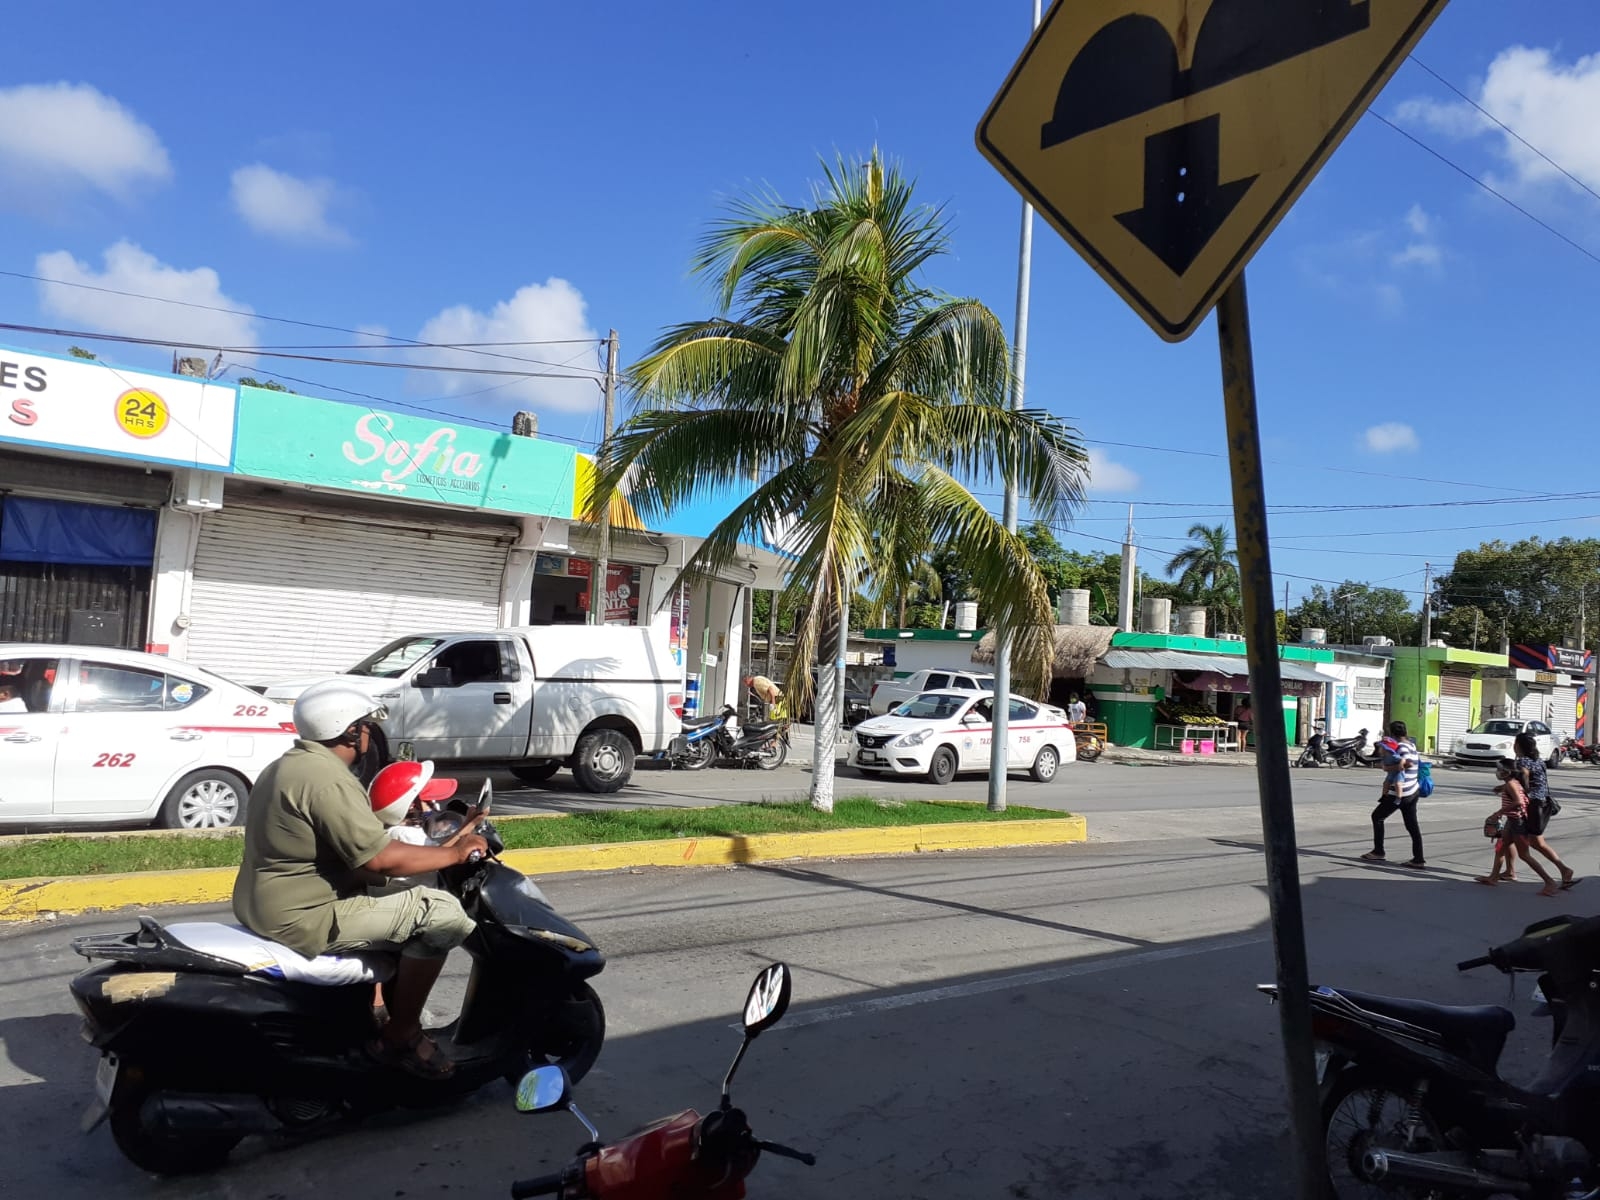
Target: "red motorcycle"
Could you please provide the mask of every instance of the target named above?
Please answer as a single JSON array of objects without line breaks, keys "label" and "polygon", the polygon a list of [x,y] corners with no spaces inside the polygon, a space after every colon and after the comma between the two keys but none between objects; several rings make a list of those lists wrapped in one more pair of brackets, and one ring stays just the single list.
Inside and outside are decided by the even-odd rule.
[{"label": "red motorcycle", "polygon": [[1586,745],[1569,735],[1561,743],[1559,749],[1560,755],[1570,760],[1588,763],[1593,763],[1600,760],[1600,747]]},{"label": "red motorcycle", "polygon": [[791,996],[791,976],[786,965],[776,962],[758,973],[747,999],[743,1020],[745,1036],[725,1078],[719,1108],[703,1117],[693,1109],[659,1119],[615,1145],[603,1145],[598,1130],[571,1101],[571,1084],[564,1067],[542,1066],[528,1073],[519,1084],[516,1101],[519,1112],[568,1111],[582,1123],[592,1139],[580,1147],[576,1158],[559,1172],[512,1183],[513,1200],[546,1195],[571,1200],[741,1200],[745,1195],[744,1181],[765,1151],[814,1166],[814,1155],[755,1138],[743,1111],[732,1106],[730,1084],[752,1040],[783,1018]]}]

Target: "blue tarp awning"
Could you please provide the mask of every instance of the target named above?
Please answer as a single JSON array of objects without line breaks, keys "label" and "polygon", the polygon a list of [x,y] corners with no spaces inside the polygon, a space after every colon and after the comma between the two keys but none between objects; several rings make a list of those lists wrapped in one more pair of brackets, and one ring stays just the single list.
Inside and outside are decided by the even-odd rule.
[{"label": "blue tarp awning", "polygon": [[153,510],[9,496],[0,503],[0,560],[72,564],[149,567],[153,564],[157,516]]}]

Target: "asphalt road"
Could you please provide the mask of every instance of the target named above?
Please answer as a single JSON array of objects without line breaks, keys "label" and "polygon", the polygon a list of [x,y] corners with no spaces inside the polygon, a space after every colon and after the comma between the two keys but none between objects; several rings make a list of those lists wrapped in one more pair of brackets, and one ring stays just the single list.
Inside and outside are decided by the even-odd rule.
[{"label": "asphalt road", "polygon": [[[756,1043],[735,1089],[760,1133],[819,1153],[816,1169],[768,1158],[751,1193],[807,1200],[855,1193],[923,1198],[1099,1196],[1282,1197],[1286,1146],[1275,1012],[1252,989],[1273,972],[1259,835],[1248,773],[1232,768],[1138,769],[1087,766],[1047,793],[1124,805],[1101,813],[1105,843],[1047,850],[558,877],[543,881],[554,902],[598,939],[611,961],[597,983],[611,1017],[608,1046],[578,1098],[609,1136],[684,1105],[709,1106],[738,1038],[732,1027],[750,976],[772,957],[793,964],[797,997],[788,1020]],[[77,931],[126,927],[123,917],[23,927],[0,933],[0,1123],[11,1136],[3,1192],[65,1199],[105,1195],[266,1200],[317,1193],[362,1198],[504,1193],[506,1180],[554,1168],[584,1137],[567,1116],[519,1117],[497,1084],[455,1110],[385,1118],[313,1143],[246,1142],[228,1168],[208,1179],[154,1182],[121,1159],[103,1128],[85,1139],[76,1128],[94,1070],[64,988],[78,964],[65,943]],[[1489,890],[1469,883],[1488,858],[1478,827],[1488,804],[1486,777],[1449,778],[1423,811],[1432,868],[1426,875],[1360,865],[1372,779],[1331,774],[1304,782],[1296,803],[1314,979],[1459,1003],[1506,1003],[1500,979],[1457,976],[1452,964],[1556,911],[1593,912],[1600,903],[1600,878],[1553,902],[1527,883]],[[1556,776],[1566,807],[1551,836],[1581,870],[1594,872],[1600,843],[1600,772]],[[1506,1074],[1528,1078],[1547,1034],[1522,997]],[[457,1004],[464,978],[455,962],[435,998],[441,1013]],[[1173,804],[1177,793],[1212,797],[1207,809]]]}]

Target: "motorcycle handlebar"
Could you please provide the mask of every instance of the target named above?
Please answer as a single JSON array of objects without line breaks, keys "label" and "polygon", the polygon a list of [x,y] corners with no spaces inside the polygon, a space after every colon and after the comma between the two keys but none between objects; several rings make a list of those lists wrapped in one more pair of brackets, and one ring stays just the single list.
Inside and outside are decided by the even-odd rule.
[{"label": "motorcycle handlebar", "polygon": [[560,1171],[512,1183],[511,1192],[512,1200],[525,1200],[532,1197],[559,1193],[564,1183],[565,1173]]},{"label": "motorcycle handlebar", "polygon": [[1482,956],[1475,958],[1466,960],[1459,963],[1457,969],[1462,972],[1473,970],[1484,966],[1493,965],[1493,959],[1489,956]]},{"label": "motorcycle handlebar", "polygon": [[755,1144],[762,1151],[798,1161],[808,1166],[814,1166],[816,1162],[815,1156],[810,1153],[796,1150],[770,1141],[758,1140]]}]

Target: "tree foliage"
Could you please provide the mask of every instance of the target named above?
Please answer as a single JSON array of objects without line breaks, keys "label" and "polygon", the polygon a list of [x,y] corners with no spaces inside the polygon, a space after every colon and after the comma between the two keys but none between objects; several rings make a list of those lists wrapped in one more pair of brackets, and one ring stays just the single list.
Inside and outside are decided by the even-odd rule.
[{"label": "tree foliage", "polygon": [[1511,544],[1497,540],[1458,554],[1450,571],[1438,577],[1435,583],[1435,636],[1443,636],[1454,646],[1471,647],[1475,623],[1481,648],[1498,648],[1502,630],[1513,644],[1560,644],[1574,633],[1581,612],[1592,629],[1600,619],[1600,539],[1563,538],[1548,542],[1534,536]]},{"label": "tree foliage", "polygon": [[1196,522],[1186,533],[1192,542],[1172,557],[1165,570],[1169,577],[1176,576],[1178,587],[1184,598],[1209,610],[1212,633],[1234,631],[1242,611],[1237,556],[1227,524],[1208,525]]},{"label": "tree foliage", "polygon": [[1412,599],[1403,591],[1348,580],[1333,589],[1317,583],[1288,615],[1284,628],[1289,641],[1299,641],[1307,627],[1326,629],[1330,643],[1358,645],[1367,635],[1386,636],[1398,645],[1416,644],[1420,633],[1420,613],[1412,608]]},{"label": "tree foliage", "polygon": [[[925,267],[948,248],[943,214],[916,202],[912,182],[875,152],[866,161],[829,163],[809,206],[796,207],[764,195],[739,202],[707,232],[692,266],[717,289],[718,315],[669,327],[629,373],[637,409],[602,449],[592,505],[608,502],[626,477],[633,506],[646,519],[759,480],[685,565],[690,573],[718,573],[737,558],[739,545],[772,530],[794,556],[785,597],[801,610],[787,685],[793,704],[802,709],[813,686],[808,664],[834,655],[821,641],[863,581],[881,591],[909,584],[917,557],[936,544],[960,559],[966,589],[992,618],[1012,631],[1018,687],[1042,692],[1053,653],[1052,615],[1045,582],[1021,538],[1003,529],[966,484],[999,481],[1014,470],[1029,509],[1059,524],[1081,502],[1087,458],[1076,432],[1045,411],[1013,412],[1008,405],[1009,351],[1000,321],[982,302],[935,293],[919,280]],[[811,801],[831,808],[833,761],[831,723],[820,719]],[[821,671],[818,712],[834,711],[833,672]]]}]

